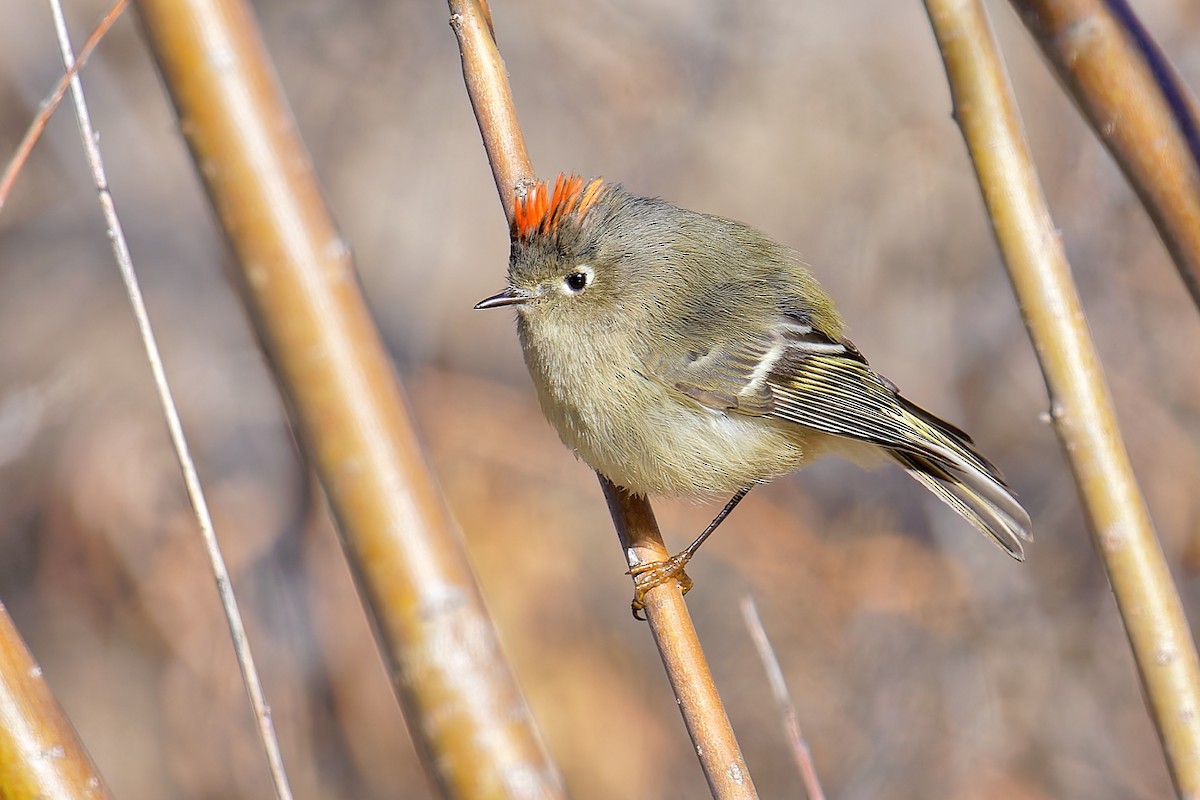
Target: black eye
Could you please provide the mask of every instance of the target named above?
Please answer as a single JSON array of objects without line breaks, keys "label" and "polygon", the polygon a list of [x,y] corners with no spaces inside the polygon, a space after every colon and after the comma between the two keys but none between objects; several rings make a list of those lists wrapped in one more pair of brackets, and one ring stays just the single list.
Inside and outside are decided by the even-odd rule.
[{"label": "black eye", "polygon": [[577,271],[567,275],[564,280],[565,285],[570,292],[575,293],[582,292],[588,285],[590,281],[590,275],[582,271]]}]

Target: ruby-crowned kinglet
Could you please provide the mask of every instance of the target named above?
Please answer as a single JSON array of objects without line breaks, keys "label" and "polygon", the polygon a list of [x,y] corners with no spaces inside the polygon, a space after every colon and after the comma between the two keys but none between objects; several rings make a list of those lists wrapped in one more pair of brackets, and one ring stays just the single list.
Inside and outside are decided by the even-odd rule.
[{"label": "ruby-crowned kinglet", "polygon": [[1031,521],[994,466],[977,451],[966,433],[904,399],[890,381],[875,372],[843,332],[843,323],[832,302],[794,253],[746,225],[628,193],[620,185],[560,175],[554,189],[539,183],[515,199],[508,287],[475,308],[516,307],[519,338],[542,410],[567,446],[611,482],[636,494],[696,496],[735,492],[722,514],[655,584],[678,574],[695,549],[751,487],[794,470],[828,452],[863,464],[887,455],[1019,561],[1023,559],[1022,540],[1030,540]]}]

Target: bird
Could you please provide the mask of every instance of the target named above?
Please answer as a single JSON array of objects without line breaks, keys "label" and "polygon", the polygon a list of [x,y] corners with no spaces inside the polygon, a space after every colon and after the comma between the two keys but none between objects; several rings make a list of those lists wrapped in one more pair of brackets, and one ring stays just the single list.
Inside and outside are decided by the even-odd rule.
[{"label": "bird", "polygon": [[847,336],[841,315],[797,253],[742,222],[680,208],[662,199],[639,196],[603,179],[560,174],[552,187],[544,181],[515,190],[507,287],[475,305],[475,309],[514,308],[520,344],[542,411],[568,449],[608,480],[636,495],[661,495],[705,499],[732,494],[730,501],[688,548],[667,561],[635,566],[635,616],[648,590],[674,577],[690,589],[683,567],[751,489],[833,453],[865,466],[892,460],[1019,562],[1031,537],[1032,522],[997,468],[981,454],[967,433],[906,399],[892,381],[875,371]]}]

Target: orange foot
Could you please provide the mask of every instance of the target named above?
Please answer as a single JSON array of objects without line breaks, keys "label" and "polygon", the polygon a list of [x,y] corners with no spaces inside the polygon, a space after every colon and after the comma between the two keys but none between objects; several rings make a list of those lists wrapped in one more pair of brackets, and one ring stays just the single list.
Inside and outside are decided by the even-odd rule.
[{"label": "orange foot", "polygon": [[684,551],[665,561],[655,561],[643,563],[631,568],[627,573],[634,578],[635,591],[631,606],[634,619],[645,620],[640,614],[645,608],[645,595],[651,590],[672,580],[677,580],[684,595],[693,587],[693,581],[684,570],[692,555]]}]

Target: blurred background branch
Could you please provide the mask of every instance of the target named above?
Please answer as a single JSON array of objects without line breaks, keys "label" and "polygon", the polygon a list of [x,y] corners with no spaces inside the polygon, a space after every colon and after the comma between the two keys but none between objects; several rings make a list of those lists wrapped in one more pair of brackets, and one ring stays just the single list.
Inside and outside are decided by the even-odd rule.
[{"label": "blurred background branch", "polygon": [[[1089,520],[1095,547],[1107,571],[1141,677],[1142,683],[1180,798],[1200,797],[1200,665],[1188,623],[1122,440],[1100,360],[1092,341],[1061,238],[1052,221],[1028,147],[1009,79],[984,7],[978,0],[926,0],[926,6],[945,61],[957,121],[970,152],[993,226],[1045,376],[1050,396],[1050,415],[1073,470]],[[1139,147],[1153,148],[1152,139],[1143,139]]]},{"label": "blurred background branch", "polygon": [[27,649],[4,607],[0,603],[0,796],[7,800],[107,800],[110,794],[95,766],[47,685],[41,669]]},{"label": "blurred background branch", "polygon": [[424,458],[389,361],[358,288],[349,252],[327,211],[250,8],[239,0],[178,2],[139,2],[147,33],[178,111],[179,123],[239,262],[245,297],[290,409],[295,429],[320,477],[365,601],[369,604],[399,697],[429,773],[447,798],[554,798],[562,794],[558,773],[549,761],[500,648],[452,520]]},{"label": "blurred background branch", "polygon": [[781,718],[782,726],[803,784],[808,800],[826,800],[812,756],[811,750],[803,734],[780,664],[761,621],[756,605],[752,597],[747,594],[740,602],[743,619],[761,663]]},{"label": "blurred background branch", "polygon": [[38,112],[28,127],[17,148],[0,175],[0,211],[4,207],[16,178],[49,120],[63,99],[73,78],[86,63],[92,52],[128,5],[128,0],[116,0],[85,41],[76,59],[66,70],[51,93],[42,102]]},{"label": "blurred background branch", "polygon": [[1192,96],[1125,0],[1011,0],[1083,116],[1122,170],[1151,218],[1176,265],[1193,301],[1200,307],[1200,124]]}]

